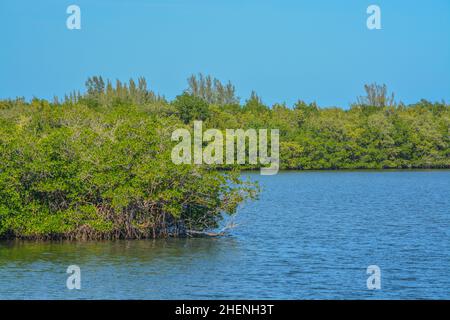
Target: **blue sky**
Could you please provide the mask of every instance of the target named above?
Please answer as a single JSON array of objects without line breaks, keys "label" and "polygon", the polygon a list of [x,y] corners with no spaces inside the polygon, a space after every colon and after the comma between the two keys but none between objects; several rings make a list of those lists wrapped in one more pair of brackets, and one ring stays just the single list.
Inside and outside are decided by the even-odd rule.
[{"label": "blue sky", "polygon": [[[0,98],[20,96],[50,98],[77,89],[83,89],[86,77],[99,74],[108,78],[126,80],[131,77],[144,76],[153,90],[172,98],[186,88],[186,77],[193,73],[204,72],[225,81],[230,80],[236,85],[239,96],[244,100],[254,89],[268,104],[284,102],[291,106],[296,100],[315,101],[321,106],[347,106],[363,93],[363,84],[371,82],[386,83],[399,99],[409,104],[423,98],[435,101],[450,100],[450,0],[415,1],[411,0],[381,1],[348,0],[344,1],[235,0],[110,0],[82,1],[42,0],[38,1],[2,0],[0,4]],[[366,9],[372,3],[381,7],[382,30],[368,30],[366,26]],[[76,3],[81,9],[81,30],[67,30],[66,25],[66,7]]]}]

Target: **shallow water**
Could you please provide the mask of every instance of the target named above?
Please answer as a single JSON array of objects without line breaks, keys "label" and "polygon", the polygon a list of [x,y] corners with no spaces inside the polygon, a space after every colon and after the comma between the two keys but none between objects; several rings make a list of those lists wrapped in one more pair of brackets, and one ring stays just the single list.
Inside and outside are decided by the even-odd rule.
[{"label": "shallow water", "polygon": [[[421,171],[325,172],[286,172],[275,176],[245,175],[259,181],[263,189],[259,200],[245,204],[239,210],[236,221],[239,225],[229,236],[210,239],[182,239],[100,242],[0,242],[0,299],[254,299],[317,299],[326,298],[349,299],[418,299],[450,299],[450,171]],[[68,265],[78,265],[81,269],[81,290],[67,290],[66,285]],[[378,265],[381,270],[381,290],[368,290],[366,268],[370,265]]]}]

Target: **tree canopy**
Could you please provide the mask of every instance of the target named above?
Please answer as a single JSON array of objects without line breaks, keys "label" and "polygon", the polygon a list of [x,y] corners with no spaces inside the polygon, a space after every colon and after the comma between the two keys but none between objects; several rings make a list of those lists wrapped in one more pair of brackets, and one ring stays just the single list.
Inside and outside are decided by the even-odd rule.
[{"label": "tree canopy", "polygon": [[204,120],[204,129],[280,129],[281,169],[370,169],[393,168],[450,168],[450,106],[443,102],[420,101],[410,105],[395,102],[385,85],[372,84],[365,87],[366,96],[360,97],[349,109],[325,108],[299,100],[292,108],[280,103],[268,107],[255,92],[241,105],[232,84],[224,85],[218,80],[200,75],[189,78],[187,90],[170,101],[148,89],[144,78],[114,83],[99,76],[87,79],[85,93],[73,92],[61,99],[56,98],[51,102],[36,98],[28,102],[23,98],[0,100],[0,238],[16,237],[33,238],[91,238],[95,239],[142,238],[185,234],[187,230],[203,230],[217,227],[224,212],[232,215],[243,200],[256,197],[258,187],[240,179],[238,169],[257,169],[257,165],[224,166],[192,165],[174,165],[169,157],[172,149],[171,133],[178,128],[191,129],[193,120]]}]

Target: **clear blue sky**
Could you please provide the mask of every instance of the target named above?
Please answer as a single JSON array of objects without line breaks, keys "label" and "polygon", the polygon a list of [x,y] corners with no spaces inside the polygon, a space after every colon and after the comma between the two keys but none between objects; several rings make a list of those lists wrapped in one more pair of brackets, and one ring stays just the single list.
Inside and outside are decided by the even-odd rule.
[{"label": "clear blue sky", "polygon": [[[386,83],[396,94],[399,100],[409,103],[425,98],[434,101],[444,99],[450,103],[450,0],[415,1],[411,0],[344,1],[258,0],[75,0],[42,0],[38,1],[0,0],[0,98],[21,96],[49,98],[77,89],[83,89],[87,76],[99,74],[112,79],[126,80],[132,77],[145,76],[152,89],[171,98],[186,88],[186,78],[192,73],[202,72],[213,75],[222,80],[231,80],[236,86],[240,97],[247,98],[253,88],[266,103],[285,102],[291,105],[299,98],[308,101],[315,101],[322,106],[347,106],[363,93],[363,83],[375,82]],[[381,6],[382,30],[368,30],[366,26],[366,9],[371,3]],[[66,25],[66,9],[71,3],[81,7],[81,30],[67,30]]]}]

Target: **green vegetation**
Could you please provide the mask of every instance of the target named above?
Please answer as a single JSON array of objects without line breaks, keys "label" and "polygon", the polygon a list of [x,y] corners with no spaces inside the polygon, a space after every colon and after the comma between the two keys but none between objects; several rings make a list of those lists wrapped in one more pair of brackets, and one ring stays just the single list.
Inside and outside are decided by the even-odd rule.
[{"label": "green vegetation", "polygon": [[238,169],[254,169],[250,165],[219,171],[215,168],[203,165],[174,165],[169,157],[175,142],[170,141],[172,132],[181,127],[191,128],[192,120],[204,120],[204,128],[232,129],[263,128],[280,130],[281,169],[432,168],[450,168],[450,106],[444,103],[432,103],[424,100],[408,106],[395,102],[393,95],[389,95],[385,86],[366,85],[366,94],[347,110],[336,108],[321,109],[314,103],[297,102],[292,108],[279,104],[268,108],[254,92],[244,104],[240,104],[233,86],[208,77],[194,76],[188,80],[189,88],[171,102],[147,89],[146,79],[130,80],[126,85],[117,80],[115,86],[99,77],[88,78],[86,94],[72,93],[61,102],[56,97],[53,102],[37,99],[27,102],[22,98],[0,101],[0,238],[16,237],[44,239],[66,238],[71,239],[105,239],[158,237],[184,235],[217,227],[224,213],[233,214],[241,201],[257,196],[257,185],[240,180]]}]

